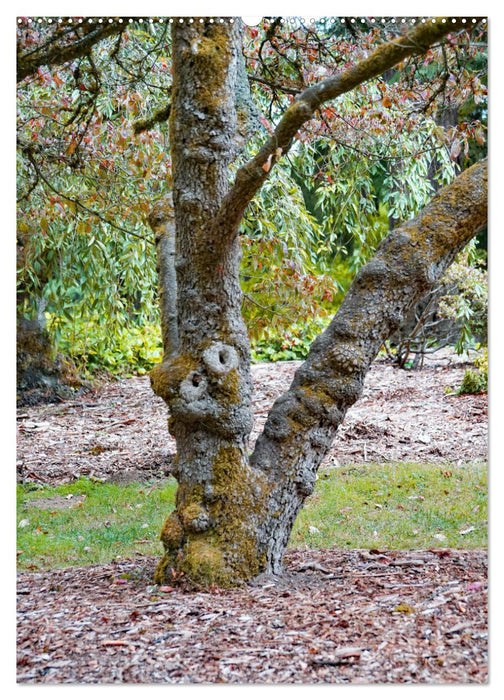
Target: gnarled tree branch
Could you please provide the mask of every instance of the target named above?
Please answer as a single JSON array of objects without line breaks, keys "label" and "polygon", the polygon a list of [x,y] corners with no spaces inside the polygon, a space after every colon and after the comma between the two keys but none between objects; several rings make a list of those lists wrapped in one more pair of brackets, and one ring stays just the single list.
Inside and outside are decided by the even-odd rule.
[{"label": "gnarled tree branch", "polygon": [[453,183],[439,191],[416,218],[398,227],[382,241],[373,259],[359,271],[339,310],[326,330],[313,343],[307,359],[296,373],[291,386],[273,405],[262,434],[257,441],[250,463],[266,475],[271,485],[269,515],[264,524],[264,535],[276,544],[268,553],[270,569],[278,571],[285,542],[280,533],[290,533],[295,518],[305,499],[313,491],[317,469],[332,442],[348,408],[360,397],[366,373],[384,342],[395,332],[409,311],[442,276],[457,254],[481,229],[487,222],[487,164],[485,160],[464,171]]},{"label": "gnarled tree branch", "polygon": [[171,104],[168,104],[155,112],[151,116],[145,119],[137,121],[133,123],[133,131],[135,135],[154,128],[157,124],[166,122],[170,116]]},{"label": "gnarled tree branch", "polygon": [[128,26],[123,22],[119,22],[119,18],[114,18],[112,22],[108,22],[98,25],[75,25],[83,28],[85,35],[67,43],[60,41],[64,36],[65,40],[67,35],[58,33],[59,27],[55,25],[56,29],[53,40],[47,43],[42,50],[24,54],[18,53],[17,60],[17,82],[20,82],[37,71],[42,66],[55,66],[64,64],[89,53],[93,46],[105,38],[121,33]]},{"label": "gnarled tree branch", "polygon": [[380,46],[368,57],[350,68],[304,90],[296,99],[284,114],[270,139],[265,143],[256,156],[238,170],[234,184],[224,199],[214,224],[214,228],[224,240],[232,240],[236,236],[241,219],[247,206],[266,179],[279,158],[288,152],[299,129],[310,119],[322,104],[352,90],[359,85],[382,74],[411,55],[424,53],[449,33],[460,30],[464,25],[461,20],[443,22],[439,19],[434,22],[421,23],[403,36]]}]

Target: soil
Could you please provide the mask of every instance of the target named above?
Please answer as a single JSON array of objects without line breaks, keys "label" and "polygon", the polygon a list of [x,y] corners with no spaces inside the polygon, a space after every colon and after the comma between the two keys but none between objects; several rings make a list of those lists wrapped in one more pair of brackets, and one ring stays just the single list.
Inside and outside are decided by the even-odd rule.
[{"label": "soil", "polygon": [[[283,577],[263,577],[238,590],[190,590],[152,585],[155,558],[119,559],[107,565],[18,574],[18,683],[255,683],[348,683],[479,684],[488,682],[487,645],[487,552],[434,549],[426,551],[289,550]],[[18,410],[18,452],[17,463],[18,481],[57,484],[85,476],[121,482],[167,478],[176,448],[167,431],[165,406],[151,393],[148,377],[136,377],[108,384],[70,401]],[[378,360],[369,372],[362,397],[349,412],[324,466],[328,468],[354,463],[407,461],[463,463],[487,459],[487,394],[456,396],[466,367],[465,360],[446,352],[428,358],[422,371],[406,372]],[[298,362],[254,365],[255,399],[254,440],[274,399],[288,387]]]}]

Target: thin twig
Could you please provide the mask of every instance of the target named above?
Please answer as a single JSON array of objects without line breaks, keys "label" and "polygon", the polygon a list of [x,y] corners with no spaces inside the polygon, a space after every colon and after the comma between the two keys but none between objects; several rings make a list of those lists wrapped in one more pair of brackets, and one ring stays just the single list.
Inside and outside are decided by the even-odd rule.
[{"label": "thin twig", "polygon": [[114,223],[94,210],[87,207],[78,200],[64,194],[53,186],[41,172],[36,162],[30,149],[26,149],[25,152],[36,173],[37,173],[39,177],[47,186],[50,190],[63,199],[74,204],[84,211],[90,214],[115,229],[154,245],[154,242],[150,239],[118,225]]}]

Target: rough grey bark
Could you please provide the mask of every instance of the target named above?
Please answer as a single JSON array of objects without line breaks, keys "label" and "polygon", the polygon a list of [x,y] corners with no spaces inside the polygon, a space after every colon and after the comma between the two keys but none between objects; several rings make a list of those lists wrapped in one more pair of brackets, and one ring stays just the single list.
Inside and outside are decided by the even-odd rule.
[{"label": "rough grey bark", "polygon": [[173,82],[170,134],[173,169],[173,194],[176,228],[176,262],[178,297],[179,354],[153,370],[151,377],[154,390],[167,401],[170,412],[169,428],[177,441],[177,457],[174,473],[179,483],[176,512],[165,522],[162,537],[167,553],[158,570],[158,580],[165,580],[172,568],[181,569],[194,580],[214,580],[223,583],[249,578],[259,571],[257,552],[258,513],[261,509],[261,476],[248,466],[248,437],[252,428],[250,357],[247,333],[241,314],[241,292],[238,274],[241,254],[238,238],[230,244],[211,228],[228,187],[229,168],[239,146],[237,136],[236,89],[241,47],[241,27],[239,22],[218,24],[208,21],[173,25]]},{"label": "rough grey bark", "polygon": [[486,164],[475,167],[439,194],[418,218],[391,233],[379,248],[376,258],[359,273],[342,307],[325,333],[316,340],[305,364],[300,368],[289,391],[275,403],[251,459],[247,451],[252,422],[249,342],[242,316],[239,277],[240,250],[237,229],[244,208],[267,176],[262,166],[271,154],[272,162],[288,149],[293,136],[323,100],[336,96],[441,38],[452,27],[418,27],[404,37],[383,46],[362,63],[300,96],[281,121],[274,137],[238,174],[234,186],[228,186],[229,167],[240,145],[236,101],[241,35],[240,22],[212,23],[208,21],[173,26],[173,83],[170,125],[175,220],[179,350],[151,372],[153,390],[166,401],[170,411],[169,428],[177,442],[177,456],[173,472],[179,484],[175,510],[166,520],[161,536],[166,552],[157,569],[156,580],[161,583],[181,574],[197,584],[234,585],[264,571],[278,571],[294,520],[306,496],[312,492],[318,465],[326,453],[349,406],[359,397],[366,371],[384,341],[396,329],[411,306],[437,281],[457,252],[484,223],[486,211]]},{"label": "rough grey bark", "polygon": [[16,338],[16,379],[17,401],[19,405],[35,404],[44,401],[55,401],[60,385],[60,366],[55,359],[51,340],[43,322],[37,317],[31,319],[21,318],[17,319]]},{"label": "rough grey bark", "polygon": [[307,359],[297,372],[290,389],[274,404],[250,462],[265,474],[271,486],[268,499],[268,517],[263,521],[260,539],[266,543],[267,567],[276,572],[281,568],[281,559],[296,517],[305,499],[313,490],[318,466],[330,447],[347,410],[360,396],[365,375],[382,345],[399,326],[410,310],[428,290],[438,282],[457,254],[487,222],[487,164],[484,160],[463,173],[449,186],[441,190],[416,218],[398,227],[382,241],[373,259],[359,272],[338,312],[329,326],[314,342]]},{"label": "rough grey bark", "polygon": [[175,259],[175,244],[176,240],[175,227],[175,217],[173,207],[173,202],[171,194],[167,194],[164,199],[156,203],[149,216],[149,223],[155,235],[156,257],[156,267],[158,279],[159,300],[163,346],[164,352],[163,361],[167,360],[175,354],[179,346],[177,308],[178,310]]}]

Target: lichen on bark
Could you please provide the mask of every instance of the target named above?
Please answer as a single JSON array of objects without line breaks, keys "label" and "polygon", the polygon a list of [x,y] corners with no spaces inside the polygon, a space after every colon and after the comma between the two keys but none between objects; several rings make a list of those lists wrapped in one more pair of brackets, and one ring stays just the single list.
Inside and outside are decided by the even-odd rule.
[{"label": "lichen on bark", "polygon": [[185,490],[183,485],[179,486],[177,510],[166,519],[161,536],[166,552],[157,569],[156,580],[161,583],[171,580],[172,571],[176,571],[178,576],[182,572],[190,583],[201,585],[215,584],[221,586],[234,586],[251,579],[264,568],[265,557],[261,551],[258,536],[259,523],[265,512],[267,488],[263,475],[251,470],[243,453],[235,446],[225,446],[221,444],[211,463],[211,473],[202,488]]},{"label": "lichen on bark", "polygon": [[159,305],[160,309],[164,359],[168,359],[176,353],[179,344],[177,310],[177,289],[175,263],[175,242],[176,238],[175,225],[175,218],[171,193],[167,193],[163,199],[155,203],[149,215],[149,223],[154,233],[156,250],[156,267],[158,279]]},{"label": "lichen on bark", "polygon": [[443,274],[456,255],[485,224],[487,219],[486,161],[482,161],[463,173],[449,186],[441,190],[417,217],[394,230],[380,244],[373,260],[361,269],[336,315],[326,330],[313,343],[307,359],[296,373],[290,389],[276,401],[269,415],[263,432],[258,438],[251,461],[254,466],[263,471],[270,485],[268,512],[282,515],[264,519],[262,537],[268,541],[268,567],[275,572],[281,567],[282,546],[306,497],[314,486],[317,469],[333,440],[337,429],[348,409],[360,396],[365,376],[384,341],[397,329],[409,310]]},{"label": "lichen on bark", "polygon": [[177,442],[177,462],[173,470],[179,484],[175,512],[167,519],[161,536],[166,552],[156,574],[157,581],[170,580],[172,569],[194,582],[233,585],[258,573],[260,565],[257,536],[259,515],[264,505],[264,477],[251,469],[248,463],[248,437],[252,428],[250,354],[246,330],[241,314],[241,292],[239,280],[240,251],[238,239],[230,245],[211,232],[211,227],[220,203],[228,190],[229,167],[239,146],[237,137],[236,90],[241,58],[241,30],[239,23],[218,25],[205,21],[173,27],[174,76],[170,122],[170,134],[173,163],[173,196],[175,215],[179,350],[151,372],[153,390],[166,401],[170,414],[169,427]]}]

